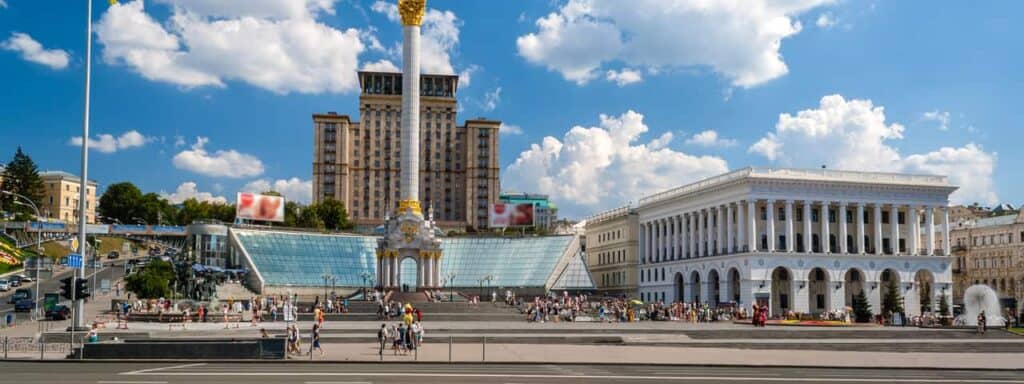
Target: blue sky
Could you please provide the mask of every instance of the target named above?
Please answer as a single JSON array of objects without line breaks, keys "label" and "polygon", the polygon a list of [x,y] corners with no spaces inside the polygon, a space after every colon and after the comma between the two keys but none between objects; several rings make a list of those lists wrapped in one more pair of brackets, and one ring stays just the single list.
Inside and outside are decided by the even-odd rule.
[{"label": "blue sky", "polygon": [[[954,203],[1023,203],[1019,170],[1024,160],[1016,151],[1024,118],[1019,93],[1024,87],[1024,27],[1013,18],[1024,9],[1018,2],[947,3],[940,6],[924,1],[720,1],[697,9],[690,0],[643,0],[477,1],[431,0],[424,28],[423,71],[460,74],[460,120],[481,116],[504,121],[500,150],[504,190],[550,193],[568,217],[581,217],[674,186],[743,166],[791,166],[943,174],[962,188],[953,197]],[[276,188],[295,200],[309,201],[312,136],[310,114],[330,110],[357,116],[356,69],[400,66],[400,31],[391,2],[314,0],[174,0],[124,1],[111,8],[105,0],[94,0],[92,141],[90,176],[104,185],[126,180],[175,200],[190,197],[232,200],[235,190]],[[19,144],[45,169],[79,171],[79,149],[69,143],[81,134],[85,1],[68,2],[56,11],[45,1],[1,0],[0,11],[0,161],[7,161]]]}]

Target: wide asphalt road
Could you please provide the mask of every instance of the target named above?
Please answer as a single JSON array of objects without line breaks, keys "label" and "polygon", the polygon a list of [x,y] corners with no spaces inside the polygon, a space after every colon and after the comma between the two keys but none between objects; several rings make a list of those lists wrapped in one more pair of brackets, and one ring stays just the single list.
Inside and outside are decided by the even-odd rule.
[{"label": "wide asphalt road", "polygon": [[[46,293],[59,293],[61,284],[60,280],[71,276],[72,269],[64,269],[53,277],[45,279],[39,284],[35,282],[24,284],[0,295],[0,315],[14,311],[14,304],[9,303],[10,297],[17,288],[26,288],[31,289],[34,298],[36,288],[41,284],[42,290],[39,293],[39,299],[42,301]],[[124,272],[124,263],[127,261],[123,260],[104,260],[103,268],[97,271],[91,268],[86,268],[86,276],[88,277],[87,286],[94,297],[98,295],[99,285],[103,279],[111,280],[111,291],[113,291],[113,282],[123,276]],[[25,319],[29,319],[31,313],[27,312],[21,312],[16,314],[19,320]],[[94,279],[97,287],[92,287]],[[62,302],[67,300],[60,298]],[[73,271],[77,274],[77,269]],[[96,278],[93,278],[94,273]]]},{"label": "wide asphalt road", "polygon": [[893,383],[1024,383],[1024,371],[1008,371],[849,369],[655,366],[621,365],[445,364],[372,364],[269,362],[235,363],[191,363],[47,362],[0,362],[0,376],[3,383],[35,383],[39,382],[100,384],[245,383],[350,384],[389,383],[523,383],[579,383]]}]

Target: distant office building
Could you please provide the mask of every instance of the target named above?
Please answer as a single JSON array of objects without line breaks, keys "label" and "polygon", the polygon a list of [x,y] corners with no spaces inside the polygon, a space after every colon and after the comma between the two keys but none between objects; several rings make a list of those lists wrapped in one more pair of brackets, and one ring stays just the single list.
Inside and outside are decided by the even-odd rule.
[{"label": "distant office building", "polygon": [[586,240],[585,245],[587,266],[591,272],[598,294],[612,296],[626,296],[635,297],[637,293],[638,274],[639,228],[639,214],[631,207],[622,207],[598,214],[587,219],[585,223]]},{"label": "distant office building", "polygon": [[[381,225],[385,216],[399,203],[400,155],[400,137],[402,78],[401,73],[359,72],[361,87],[359,121],[331,112],[313,115],[314,140],[313,197],[315,202],[333,199],[343,202],[354,222],[361,227]],[[457,95],[458,77],[453,75],[421,75],[420,189],[421,205],[432,212],[438,225],[445,229],[486,228],[489,205],[498,201],[500,191],[498,153],[500,122],[481,118],[466,120],[463,125],[457,125]]]},{"label": "distant office building", "polygon": [[964,291],[971,285],[982,284],[991,287],[999,297],[1003,307],[1015,308],[1017,313],[1024,308],[1020,305],[1024,300],[1024,210],[1018,213],[958,222],[951,232],[952,254],[954,258],[952,271],[953,281],[953,300],[957,305],[962,303]]},{"label": "distant office building", "polygon": [[557,207],[554,203],[550,202],[548,195],[544,194],[514,193],[505,192],[501,194],[499,199],[502,203],[511,204],[530,204],[534,206],[534,225],[539,228],[553,229],[557,221]]},{"label": "distant office building", "polygon": [[[43,199],[38,205],[41,214],[47,218],[60,220],[69,223],[77,223],[79,218],[78,211],[81,183],[81,177],[62,171],[46,171],[38,173],[44,185]],[[87,200],[85,205],[87,223],[96,223],[96,191],[97,183],[89,180],[86,192]]]}]

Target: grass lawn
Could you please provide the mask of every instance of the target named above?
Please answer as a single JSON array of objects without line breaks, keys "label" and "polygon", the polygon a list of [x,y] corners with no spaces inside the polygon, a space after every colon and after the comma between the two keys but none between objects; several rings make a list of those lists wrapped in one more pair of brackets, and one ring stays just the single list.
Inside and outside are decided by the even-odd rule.
[{"label": "grass lawn", "polygon": [[102,256],[106,256],[109,252],[114,251],[121,252],[122,250],[123,243],[127,242],[131,244],[133,242],[117,237],[97,237],[101,241],[99,249],[99,254]]},{"label": "grass lawn", "polygon": [[1022,336],[1024,336],[1024,328],[1011,328],[1008,330],[1012,333]]},{"label": "grass lawn", "polygon": [[44,255],[53,259],[58,260],[66,256],[70,253],[70,250],[58,242],[49,242],[43,243],[43,249]]}]

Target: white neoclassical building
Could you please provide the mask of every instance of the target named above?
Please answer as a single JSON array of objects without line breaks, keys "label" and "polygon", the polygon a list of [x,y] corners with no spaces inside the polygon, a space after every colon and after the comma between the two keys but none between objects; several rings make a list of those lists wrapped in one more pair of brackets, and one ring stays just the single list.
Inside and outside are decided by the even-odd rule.
[{"label": "white neoclassical building", "polygon": [[822,169],[789,169],[745,168],[642,198],[638,208],[640,230],[639,295],[644,301],[727,303],[748,307],[755,302],[770,305],[772,317],[789,311],[813,314],[850,307],[853,296],[863,290],[876,314],[880,312],[884,290],[896,288],[903,299],[907,316],[921,313],[922,290],[931,310],[937,310],[942,296],[951,302],[952,286],[948,215],[948,196],[957,189],[942,176],[857,172]]}]

